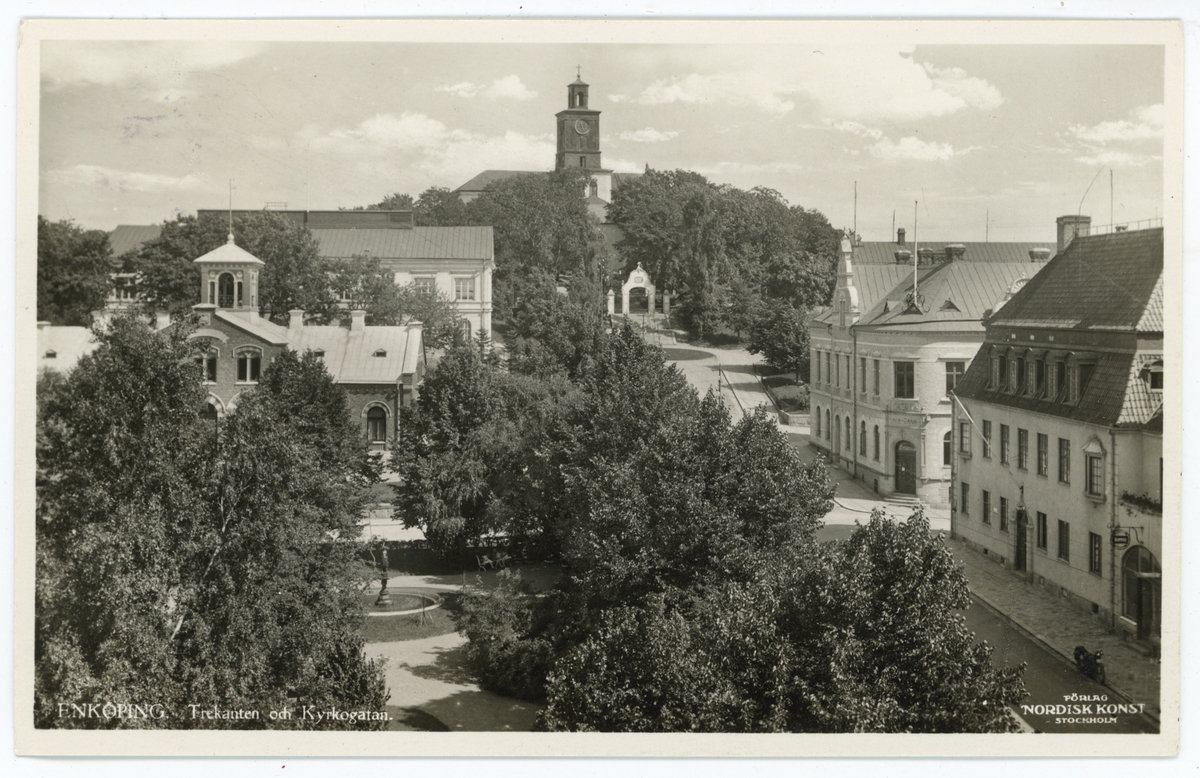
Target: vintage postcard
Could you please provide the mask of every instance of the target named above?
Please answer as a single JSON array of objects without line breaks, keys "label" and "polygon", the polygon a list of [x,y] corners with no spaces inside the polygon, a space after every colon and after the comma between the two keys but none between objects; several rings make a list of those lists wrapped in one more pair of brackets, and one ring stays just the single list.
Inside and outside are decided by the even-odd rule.
[{"label": "vintage postcard", "polygon": [[1168,21],[25,21],[19,44],[17,264],[17,309],[15,730],[21,755],[1167,756],[1179,750],[1183,23]]}]

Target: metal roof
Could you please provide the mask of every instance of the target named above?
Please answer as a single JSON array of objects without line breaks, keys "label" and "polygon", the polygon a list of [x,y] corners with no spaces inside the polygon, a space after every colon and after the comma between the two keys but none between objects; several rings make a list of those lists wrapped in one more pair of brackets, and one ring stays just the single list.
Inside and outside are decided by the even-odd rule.
[{"label": "metal roof", "polygon": [[233,242],[233,236],[230,234],[228,242],[193,260],[193,264],[226,264],[233,263],[250,264],[260,266],[267,264]]},{"label": "metal roof", "polygon": [[356,255],[368,255],[382,259],[464,259],[493,260],[493,228],[489,226],[460,226],[456,227],[416,227],[404,230],[352,229],[313,229],[312,233],[318,242],[320,255],[327,258],[350,258]]},{"label": "metal roof", "polygon": [[494,182],[521,175],[549,175],[546,171],[495,170],[494,170],[484,170],[453,191],[460,192],[472,192],[481,191]]},{"label": "metal roof", "polygon": [[357,331],[338,326],[305,326],[297,330],[289,330],[289,339],[300,350],[323,350],[326,367],[338,383],[388,383],[398,381],[403,374],[414,372],[421,349],[422,333],[419,328],[410,329],[404,326],[365,326]]},{"label": "metal roof", "polygon": [[[74,326],[55,326],[40,322],[37,331],[38,369],[49,369],[65,373],[73,368],[83,356],[92,352],[97,346],[90,328]],[[53,357],[48,357],[48,353],[54,353]]]},{"label": "metal roof", "polygon": [[[963,256],[955,260],[970,263],[982,263],[997,262],[1008,263],[1031,262],[1029,251],[1033,249],[1048,249],[1052,254],[1056,248],[1055,242],[972,242],[950,241],[921,241],[918,245],[908,241],[904,244],[889,241],[871,241],[852,246],[852,259],[856,267],[868,264],[898,264],[894,255],[897,250],[906,250],[914,253],[919,249],[932,249],[938,258],[944,256],[946,246],[959,245],[966,247]],[[911,270],[911,259],[908,264]]]}]

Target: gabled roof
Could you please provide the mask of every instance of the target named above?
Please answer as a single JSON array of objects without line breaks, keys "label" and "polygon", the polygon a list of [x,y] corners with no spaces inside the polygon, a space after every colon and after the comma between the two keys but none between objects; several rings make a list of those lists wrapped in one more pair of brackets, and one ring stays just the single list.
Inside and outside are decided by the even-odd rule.
[{"label": "gabled roof", "polygon": [[512,177],[524,175],[548,175],[547,171],[492,170],[491,170],[484,170],[453,191],[460,192],[472,192],[483,191],[489,184]]},{"label": "gabled roof", "polygon": [[989,319],[988,326],[1039,327],[1091,330],[1148,331],[1143,327],[1161,327],[1161,278],[1163,263],[1163,230],[1156,228],[1077,238]]},{"label": "gabled roof", "polygon": [[286,328],[279,326],[260,316],[255,311],[235,312],[219,309],[215,309],[212,314],[217,318],[256,337],[264,342],[276,345],[286,345],[289,341]]},{"label": "gabled roof", "polygon": [[109,242],[113,257],[119,257],[128,252],[136,249],[146,242],[158,238],[162,229],[162,225],[118,225],[109,235]]},{"label": "gabled roof", "polygon": [[404,230],[313,229],[312,233],[318,242],[320,255],[327,258],[344,259],[366,254],[382,259],[460,259],[493,260],[493,228],[489,226],[457,226],[453,227],[416,227]]}]

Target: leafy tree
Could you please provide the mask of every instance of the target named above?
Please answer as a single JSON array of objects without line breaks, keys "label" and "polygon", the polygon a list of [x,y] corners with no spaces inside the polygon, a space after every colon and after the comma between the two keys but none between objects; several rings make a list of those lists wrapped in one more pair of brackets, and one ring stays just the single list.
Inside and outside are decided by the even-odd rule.
[{"label": "leafy tree", "polygon": [[603,324],[597,286],[579,278],[565,293],[560,292],[554,278],[544,273],[534,273],[528,281],[511,317],[508,333],[509,367],[514,372],[545,376],[562,372],[574,380],[587,371],[600,347]]},{"label": "leafy tree", "polygon": [[[353,425],[331,379],[312,358],[287,358],[215,428],[197,416],[204,398],[195,361],[203,339],[188,341],[186,325],[158,335],[131,318],[121,317],[97,336],[100,346],[39,399],[36,619],[35,624],[35,722],[38,727],[297,728],[315,725],[297,716],[290,721],[207,719],[193,716],[189,707],[266,710],[306,705],[381,712],[376,721],[326,721],[321,727],[380,729],[386,696],[381,667],[365,659],[357,627],[362,617],[358,591],[363,571],[357,560],[358,511],[365,498],[357,453],[346,443]],[[163,704],[168,719],[59,719],[58,702],[102,703],[116,699]],[[310,404],[283,374],[313,393]]]},{"label": "leafy tree", "polygon": [[416,226],[464,226],[478,223],[473,221],[467,205],[456,192],[442,187],[431,187],[420,194],[414,206],[414,218]]},{"label": "leafy tree", "polygon": [[780,371],[794,372],[797,381],[807,381],[809,372],[809,337],[808,330],[809,318],[804,312],[783,301],[773,300],[759,309],[751,324],[748,349],[751,353],[763,355],[768,365]]},{"label": "leafy tree", "polygon": [[378,203],[368,206],[366,210],[412,210],[414,206],[413,198],[409,194],[394,193],[385,197]]},{"label": "leafy tree", "polygon": [[398,300],[403,321],[418,320],[423,323],[423,340],[427,347],[437,349],[446,349],[457,342],[463,330],[462,321],[453,303],[447,295],[439,290],[424,288],[411,283],[399,288]]},{"label": "leafy tree", "polygon": [[397,325],[403,323],[406,318],[399,288],[395,283],[391,274],[383,268],[378,257],[358,255],[346,260],[328,262],[329,291],[350,309],[357,309],[365,311],[368,325]]},{"label": "leafy tree", "polygon": [[109,274],[117,270],[117,265],[111,258],[107,234],[99,230],[84,230],[69,220],[52,222],[38,215],[37,317],[60,326],[90,326],[92,311],[103,309],[112,284]]},{"label": "leafy tree", "polygon": [[996,668],[990,664],[991,648],[975,641],[956,611],[969,606],[966,582],[951,556],[919,513],[898,525],[876,514],[845,543],[829,546],[793,545],[764,559],[754,580],[727,580],[683,598],[656,594],[635,605],[620,605],[604,612],[596,629],[554,665],[547,682],[547,705],[539,717],[542,728],[554,730],[779,732],[1010,732],[1017,728],[1008,708],[1025,697],[1021,666]]},{"label": "leafy tree", "polygon": [[[316,241],[307,227],[270,210],[234,217],[233,232],[236,244],[266,263],[259,282],[259,304],[262,315],[278,323],[286,323],[289,309],[304,309],[319,320],[327,319],[336,308]],[[139,273],[139,286],[149,308],[184,313],[199,300],[200,278],[193,260],[227,242],[230,224],[219,214],[207,213],[202,216],[179,216],[175,221],[166,221],[159,236],[143,244],[124,259],[126,270]]]}]

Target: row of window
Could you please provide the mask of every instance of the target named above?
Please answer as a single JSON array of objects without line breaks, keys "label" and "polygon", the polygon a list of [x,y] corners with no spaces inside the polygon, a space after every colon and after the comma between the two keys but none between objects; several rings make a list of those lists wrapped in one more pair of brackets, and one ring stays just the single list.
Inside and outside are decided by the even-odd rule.
[{"label": "row of window", "polygon": [[[1103,497],[1105,493],[1104,484],[1104,451],[1095,444],[1085,448],[1084,457],[1085,492],[1090,496]],[[1057,438],[1057,481],[1069,485],[1071,480],[1071,441],[1065,438]],[[1036,433],[1036,472],[1038,476],[1048,477],[1050,456],[1050,440],[1048,434]],[[1016,439],[1016,468],[1028,471],[1029,449],[1029,431],[1018,427]],[[999,443],[996,450],[1000,464],[1008,465],[1011,461],[1010,447],[1011,441],[1010,427],[1006,424],[999,424]],[[981,453],[984,458],[991,459],[993,452],[993,426],[990,420],[981,420]],[[966,455],[971,455],[971,425],[969,421],[959,421],[959,452]]]},{"label": "row of window", "polygon": [[[1000,496],[994,505],[991,491],[981,489],[981,523],[991,526],[994,514],[996,516],[999,532],[1009,532],[1010,503],[1007,497]],[[1088,532],[1088,572],[1098,575],[1102,575],[1102,553],[1103,543],[1102,536],[1096,533]],[[1069,563],[1071,556],[1070,523],[1062,520],[1057,520],[1057,558]],[[1049,520],[1046,513],[1037,510],[1035,522],[1035,544],[1039,550],[1048,551]],[[958,509],[962,516],[970,516],[971,496],[969,483],[960,481],[960,501]],[[1018,522],[1018,531],[1024,530],[1019,525],[1018,517],[1014,514],[1013,519]]]},{"label": "row of window", "polygon": [[[260,380],[262,360],[261,352],[254,350],[242,350],[236,354],[237,378],[238,383],[256,383]],[[214,351],[195,359],[196,363],[201,368],[204,382],[216,383],[218,379],[218,354]]]},{"label": "row of window", "polygon": [[[815,425],[815,438],[820,439],[824,429],[824,438],[831,441],[832,431],[844,422],[845,433],[840,442],[845,450],[851,450],[851,419],[847,416],[844,420],[834,416],[831,423],[830,409],[824,409],[824,425],[822,425],[822,409],[818,406],[814,411]],[[868,433],[866,420],[860,423],[858,448],[857,455],[866,456],[868,445]],[[952,433],[948,431],[943,437],[943,466],[950,466],[952,457]],[[872,441],[872,457],[874,461],[880,461],[880,429],[878,425],[873,425]]]},{"label": "row of window", "polygon": [[[824,383],[838,388],[852,389],[857,382],[857,391],[867,393],[868,372],[870,374],[873,394],[880,396],[881,359],[872,359],[869,372],[867,357],[858,357],[857,381],[851,373],[851,356],[814,350],[812,362],[814,366],[814,384]],[[915,363],[911,361],[893,361],[894,379],[893,394],[896,399],[915,399]],[[945,384],[947,396],[955,387],[965,371],[966,362],[960,361],[949,361],[945,364]],[[843,375],[846,382],[843,387]]]}]

